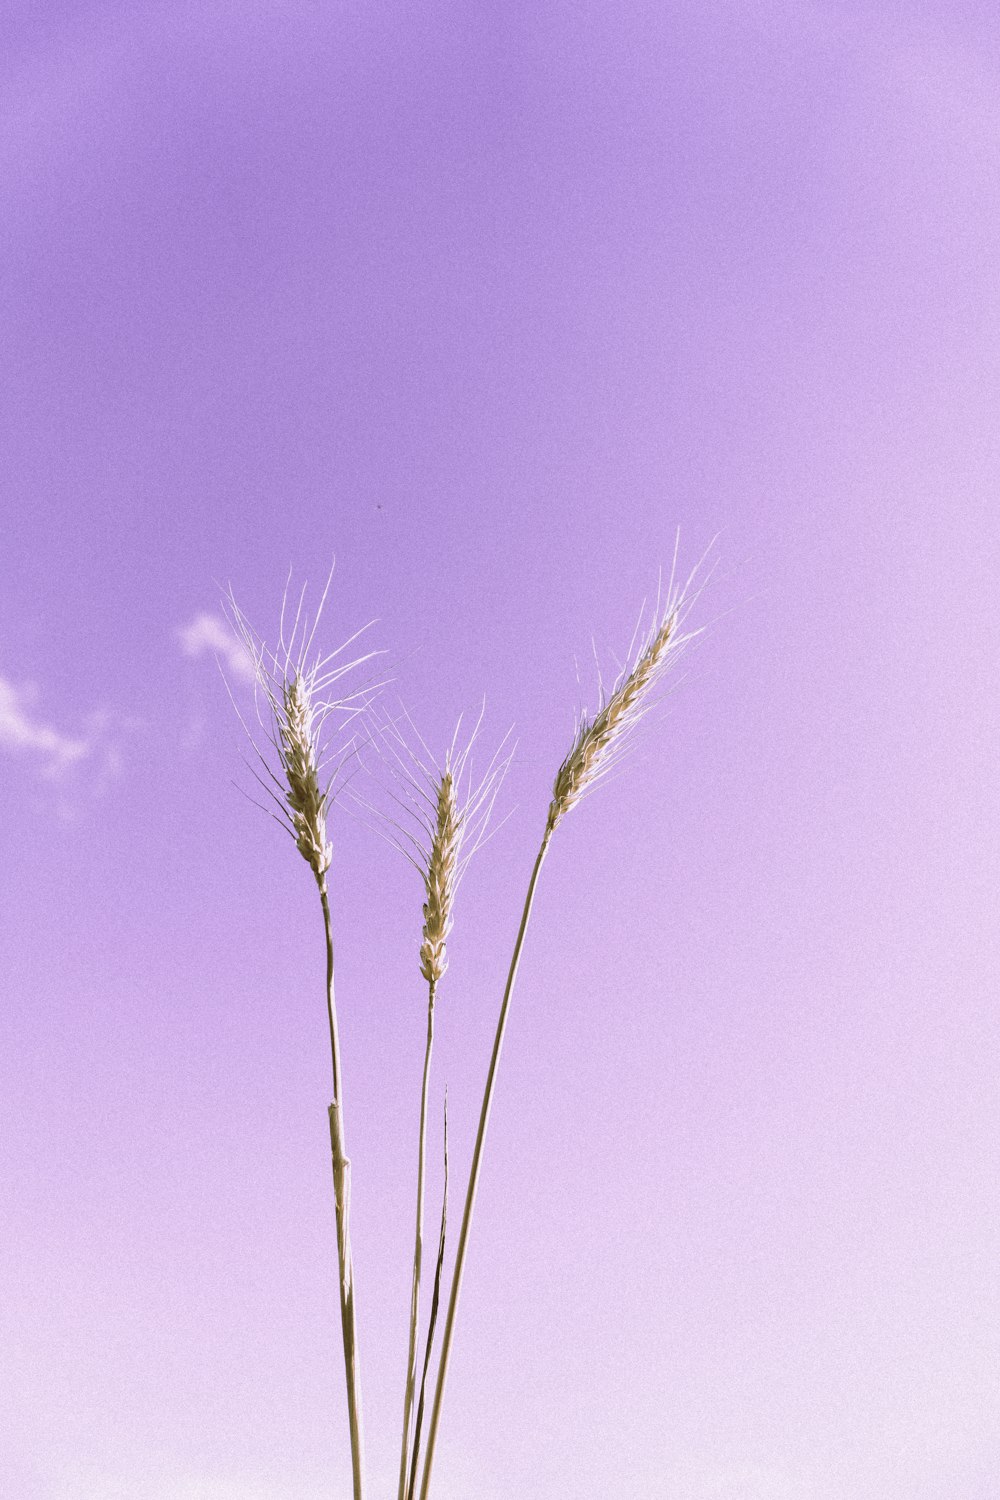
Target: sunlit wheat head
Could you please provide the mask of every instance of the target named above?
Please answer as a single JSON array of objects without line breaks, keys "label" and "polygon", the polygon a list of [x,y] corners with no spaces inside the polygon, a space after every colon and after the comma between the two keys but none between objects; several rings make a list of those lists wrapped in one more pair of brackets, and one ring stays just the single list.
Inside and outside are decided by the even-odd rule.
[{"label": "sunlit wheat head", "polygon": [[230,590],[227,600],[229,616],[253,663],[255,672],[255,704],[257,720],[271,754],[266,753],[247,730],[264,776],[251,766],[251,772],[278,810],[276,817],[290,834],[323,890],[332,852],[327,836],[326,815],[339,786],[338,778],[355,751],[353,742],[345,743],[345,729],[362,713],[381,684],[366,683],[347,695],[337,691],[337,683],[379,654],[375,650],[347,660],[341,658],[369,625],[363,627],[330,653],[314,652],[313,642],[331,584],[332,567],[311,622],[305,611],[306,584],[301,589],[293,618],[289,619],[287,584],[282,602],[276,647],[272,648],[250,624]]},{"label": "sunlit wheat head", "polygon": [[703,585],[693,589],[700,562],[683,585],[676,584],[673,568],[665,593],[659,589],[649,618],[643,608],[624,662],[609,692],[599,681],[599,707],[592,716],[583,711],[578,719],[573,741],[557,772],[547,817],[547,832],[550,836],[564,816],[611,772],[627,750],[635,728],[654,705],[657,689],[685,648],[702,630],[684,632],[684,622]]},{"label": "sunlit wheat head", "polygon": [[[509,730],[480,774],[473,762],[483,720],[483,710],[464,741],[460,715],[449,747],[440,761],[434,756],[404,710],[395,719],[380,721],[371,740],[390,776],[392,813],[377,812],[386,836],[418,870],[424,885],[423,925],[419,970],[429,982],[437,983],[447,969],[447,941],[453,922],[455,894],[472,857],[485,841],[497,794],[513,755]],[[370,812],[376,811],[369,802],[365,804]]]}]

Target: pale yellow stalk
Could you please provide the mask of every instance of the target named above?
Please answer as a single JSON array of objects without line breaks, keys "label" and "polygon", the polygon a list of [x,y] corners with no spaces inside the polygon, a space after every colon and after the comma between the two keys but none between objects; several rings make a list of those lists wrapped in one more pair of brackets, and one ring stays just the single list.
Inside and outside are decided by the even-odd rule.
[{"label": "pale yellow stalk", "polygon": [[622,673],[612,693],[592,720],[584,716],[557,774],[542,839],[531,874],[505,985],[484,1092],[460,1231],[430,1421],[419,1500],[427,1500],[463,1274],[497,1072],[510,1005],[540,873],[555,829],[611,764],[647,706],[651,690],[663,674],[673,647],[679,644],[678,627],[684,603],[672,594],[669,606],[656,620],[633,664]]},{"label": "pale yellow stalk", "polygon": [[370,689],[345,700],[321,701],[320,694],[359,661],[330,668],[331,656],[307,666],[306,660],[323,600],[308,635],[304,627],[297,643],[301,600],[288,644],[284,642],[283,610],[279,655],[268,652],[230,596],[233,621],[253,660],[258,681],[271,710],[273,733],[269,740],[277,752],[283,778],[279,780],[258,751],[265,772],[282,796],[257,777],[279,808],[282,820],[316,879],[322,909],[326,952],[326,994],[332,1068],[332,1101],[328,1108],[335,1204],[339,1295],[348,1410],[354,1500],[364,1500],[364,1446],[353,1263],[350,1234],[351,1163],[346,1153],[342,1074],[334,983],[334,948],[327,878],[333,852],[327,838],[326,813],[331,797],[331,783],[321,786],[320,733],[327,715],[338,710],[350,716],[358,710],[350,705],[358,698],[365,702]]},{"label": "pale yellow stalk", "polygon": [[[427,1119],[437,988],[447,969],[447,940],[452,927],[456,888],[472,854],[481,842],[497,790],[507,764],[495,755],[479,785],[471,785],[469,759],[479,725],[462,751],[456,751],[460,722],[442,768],[425,764],[403,741],[396,727],[383,729],[382,741],[402,775],[402,781],[424,838],[415,840],[405,833],[414,853],[399,845],[423,875],[425,895],[419,969],[428,985],[427,1025],[419,1120],[416,1218],[407,1361],[397,1500],[408,1500],[414,1483],[419,1429],[411,1442],[416,1384],[416,1353],[422,1271]],[[436,1319],[441,1267],[440,1255],[435,1277],[434,1307],[428,1333],[420,1409]]]}]

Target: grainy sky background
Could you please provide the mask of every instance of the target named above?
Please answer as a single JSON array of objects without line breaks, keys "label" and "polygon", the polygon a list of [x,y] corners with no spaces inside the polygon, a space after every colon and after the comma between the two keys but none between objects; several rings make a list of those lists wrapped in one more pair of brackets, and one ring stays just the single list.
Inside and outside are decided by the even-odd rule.
[{"label": "grainy sky background", "polygon": [[[336,1309],[321,925],[309,872],[277,828],[233,789],[244,747],[212,655],[223,584],[270,634],[287,570],[316,587],[338,557],[322,638],[331,646],[370,618],[399,693],[435,745],[486,692],[485,744],[515,722],[520,745],[501,803],[515,811],[464,883],[439,1010],[434,1113],[449,1082],[453,1185],[463,1186],[506,960],[555,768],[594,683],[590,642],[612,664],[680,531],[684,569],[720,534],[698,621],[710,626],[627,770],[561,828],[544,874],[502,1063],[438,1453],[439,1500],[996,1500],[1000,1474],[997,662],[1000,42],[993,5],[966,3],[301,3],[11,4],[2,19],[0,712],[3,1236],[0,1240],[0,1492],[14,1500],[347,1500],[349,1467]],[[371,1500],[393,1497],[404,1362],[423,1012],[417,878],[389,847],[338,814],[333,875]],[[438,1134],[428,1216],[437,1214]]]}]

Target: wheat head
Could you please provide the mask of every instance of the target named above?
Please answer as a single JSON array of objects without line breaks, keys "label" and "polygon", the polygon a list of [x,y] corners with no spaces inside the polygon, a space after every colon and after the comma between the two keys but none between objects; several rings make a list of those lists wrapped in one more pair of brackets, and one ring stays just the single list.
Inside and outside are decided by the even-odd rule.
[{"label": "wheat head", "polygon": [[370,742],[396,788],[388,791],[395,808],[403,814],[401,819],[351,792],[356,803],[374,818],[374,827],[418,870],[424,886],[423,923],[420,951],[420,973],[431,983],[436,983],[447,969],[446,943],[452,927],[455,896],[471,858],[491,834],[487,832],[495,801],[513,754],[508,731],[480,776],[473,774],[473,755],[486,708],[481,711],[472,730],[463,741],[461,715],[442,762],[437,760],[404,708],[394,718],[369,716]]},{"label": "wheat head", "polygon": [[550,837],[561,820],[614,765],[626,747],[630,735],[651,705],[651,695],[683,648],[699,631],[681,634],[682,623],[692,602],[689,579],[684,589],[675,589],[671,581],[666,606],[654,608],[652,625],[618,677],[612,691],[592,718],[585,714],[580,717],[572,744],[557,772],[547,817],[546,837]]},{"label": "wheat head", "polygon": [[[354,751],[350,744],[335,757],[324,744],[324,728],[331,714],[347,722],[363,711],[382,684],[369,684],[346,696],[330,696],[329,689],[347,673],[369,661],[377,652],[370,652],[347,662],[336,660],[363,631],[359,631],[327,656],[311,656],[312,642],[330,586],[329,576],[311,625],[303,615],[304,587],[291,626],[286,630],[287,585],[280,618],[277,650],[270,650],[242,613],[230,591],[227,600],[230,618],[254,665],[257,715],[266,738],[277,755],[278,775],[248,729],[247,732],[267,780],[252,772],[278,809],[278,819],[291,835],[299,851],[312,870],[321,892],[325,890],[333,850],[327,838],[326,815],[335,792],[336,775]],[[260,713],[259,695],[263,696],[270,713],[270,725],[265,726]]]},{"label": "wheat head", "polygon": [[297,847],[312,869],[318,883],[322,883],[331,862],[332,848],[326,838],[326,812],[330,789],[321,790],[318,771],[319,753],[315,729],[316,712],[306,679],[297,671],[291,680],[282,684],[282,708],[277,720],[281,759],[287,783],[286,800],[291,809],[291,821]]},{"label": "wheat head", "polygon": [[429,982],[437,983],[447,970],[446,942],[453,923],[453,906],[464,820],[458,806],[454,776],[448,768],[440,777],[437,793],[437,815],[425,874],[426,900],[423,907],[424,924],[420,956],[420,972]]}]

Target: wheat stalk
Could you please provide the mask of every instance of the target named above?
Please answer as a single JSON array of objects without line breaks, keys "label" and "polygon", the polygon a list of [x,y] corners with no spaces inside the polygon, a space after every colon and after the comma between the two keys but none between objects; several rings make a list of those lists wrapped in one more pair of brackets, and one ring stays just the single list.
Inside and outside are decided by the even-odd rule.
[{"label": "wheat stalk", "polygon": [[470,1230],[497,1073],[512,995],[541,870],[554,832],[567,813],[607,774],[626,748],[629,737],[651,705],[651,695],[682,646],[699,633],[681,634],[681,626],[693,600],[690,590],[694,572],[684,588],[675,588],[672,572],[665,603],[657,599],[651,625],[638,648],[632,648],[608,698],[601,691],[601,705],[593,717],[581,716],[571,745],[557,772],[543,834],[529,882],[503,995],[483,1097],[461,1225],[430,1420],[419,1500],[427,1500]]},{"label": "wheat stalk", "polygon": [[[483,710],[466,742],[460,746],[461,717],[442,765],[437,763],[405,711],[399,719],[377,725],[375,740],[398,788],[392,800],[406,816],[404,823],[385,817],[390,839],[419,871],[424,885],[423,923],[419,956],[420,971],[428,986],[427,1023],[420,1106],[415,1238],[398,1491],[398,1500],[408,1500],[415,1482],[425,1384],[437,1314],[443,1252],[444,1210],[432,1309],[415,1427],[413,1417],[416,1388],[416,1351],[422,1271],[427,1119],[437,989],[448,967],[447,942],[453,924],[455,896],[470,859],[485,841],[497,793],[510,762],[512,750],[503,753],[510,737],[506,735],[478,781],[473,773],[472,753],[482,724]],[[415,749],[399,726],[403,719],[420,749]]]},{"label": "wheat stalk", "polygon": [[[269,651],[229,595],[231,618],[255,666],[257,688],[271,712],[268,726],[257,716],[277,760],[277,772],[254,743],[266,780],[254,771],[316,880],[322,906],[326,949],[326,987],[334,1092],[329,1114],[336,1212],[341,1314],[355,1500],[364,1500],[364,1461],[353,1267],[350,1239],[350,1161],[346,1155],[340,1053],[334,992],[334,952],[327,878],[333,853],[327,834],[327,813],[354,745],[335,757],[320,744],[327,717],[337,712],[348,722],[367,708],[375,687],[367,686],[345,698],[328,696],[341,677],[373,656],[373,652],[347,663],[336,660],[357,636],[329,656],[311,659],[312,639],[330,584],[329,578],[310,628],[302,616],[304,590],[287,636],[283,603],[277,651]],[[389,838],[419,870],[425,891],[418,967],[428,987],[427,1031],[421,1089],[415,1242],[398,1500],[416,1500],[422,1418],[441,1290],[447,1214],[447,1100],[445,1106],[445,1183],[433,1292],[415,1421],[416,1355],[422,1263],[427,1117],[437,989],[446,972],[456,893],[469,860],[483,842],[498,788],[511,758],[497,751],[478,783],[472,779],[470,755],[483,718],[482,713],[465,747],[457,749],[461,719],[442,765],[438,765],[419,736],[420,754],[410,747],[395,721],[375,724],[373,736],[398,785],[393,799],[406,816],[402,823],[388,817]],[[623,754],[637,725],[652,706],[657,686],[693,634],[681,630],[693,598],[689,585],[675,590],[672,572],[665,603],[657,596],[650,625],[637,646],[638,625],[623,666],[608,695],[601,686],[597,711],[579,716],[571,744],[556,773],[540,845],[533,866],[506,979],[481,1106],[439,1358],[418,1500],[427,1500],[483,1151],[509,1010],[540,874],[554,832],[568,812],[601,783]]]},{"label": "wheat stalk", "polygon": [[449,1170],[448,1149],[447,1089],[444,1098],[442,1207],[437,1254],[423,1364],[415,1418],[410,1469],[406,1490],[408,1497],[413,1495],[416,1483],[427,1382],[439,1307],[446,1238]]},{"label": "wheat stalk", "polygon": [[[458,805],[454,775],[449,768],[440,775],[437,790],[437,815],[424,873],[426,899],[423,908],[424,923],[420,951],[420,970],[428,985],[427,1024],[420,1102],[416,1219],[398,1495],[398,1500],[406,1500],[412,1485],[418,1450],[423,1408],[423,1381],[412,1444],[412,1457],[408,1458],[416,1383],[416,1350],[422,1270],[427,1118],[437,985],[447,969],[447,938],[453,923],[453,908],[464,821]],[[428,1330],[424,1369],[425,1382],[436,1320],[437,1295]],[[442,1212],[441,1247],[435,1279],[435,1293],[439,1287],[446,1211]]]},{"label": "wheat stalk", "polygon": [[280,618],[278,651],[271,651],[250,625],[229,590],[229,615],[254,664],[256,690],[263,695],[270,711],[270,726],[264,726],[257,697],[258,721],[278,759],[279,776],[249,735],[268,781],[253,773],[278,808],[278,817],[313,872],[321,902],[326,953],[326,993],[334,1094],[328,1109],[334,1186],[342,1334],[348,1406],[354,1500],[364,1500],[364,1443],[353,1265],[350,1235],[350,1160],[346,1154],[341,1059],[334,984],[334,951],[327,877],[333,850],[327,838],[326,815],[335,791],[336,775],[350,757],[351,749],[343,753],[333,773],[325,775],[332,757],[322,749],[321,738],[326,721],[334,713],[349,721],[365,708],[378,685],[369,685],[346,697],[326,697],[340,678],[372,658],[374,651],[347,663],[336,660],[361,632],[325,657],[311,658],[312,642],[332,578],[332,570],[310,627],[302,614],[305,590],[300,595],[294,620],[286,636],[287,585]]}]

